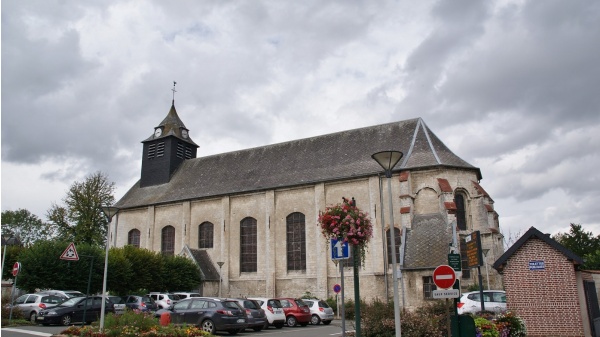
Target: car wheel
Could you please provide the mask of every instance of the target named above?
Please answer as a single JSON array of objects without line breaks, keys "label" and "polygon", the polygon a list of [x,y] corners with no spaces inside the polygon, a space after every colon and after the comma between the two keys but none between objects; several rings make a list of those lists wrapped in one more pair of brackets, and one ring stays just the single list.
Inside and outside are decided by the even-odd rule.
[{"label": "car wheel", "polygon": [[206,320],[204,320],[201,324],[201,329],[206,332],[208,332],[212,335],[214,335],[216,331],[214,322],[212,320],[208,319]]},{"label": "car wheel", "polygon": [[263,327],[263,329],[268,329],[270,324],[268,323],[270,322],[266,321]]},{"label": "car wheel", "polygon": [[286,322],[289,327],[295,327],[297,325],[297,321],[295,317],[293,316],[288,316]]},{"label": "car wheel", "polygon": [[317,315],[312,315],[311,320],[311,324],[315,325],[319,325],[321,322],[321,320],[319,316]]},{"label": "car wheel", "polygon": [[29,319],[31,323],[36,324],[37,324],[36,322],[37,316],[36,312],[32,312],[30,315]]},{"label": "car wheel", "polygon": [[332,322],[330,321],[323,321],[321,322],[325,325],[328,325]]},{"label": "car wheel", "polygon": [[276,329],[282,329],[284,325],[283,323],[279,323],[275,324]]},{"label": "car wheel", "polygon": [[71,316],[67,314],[61,317],[61,324],[67,326],[69,326],[71,323]]}]

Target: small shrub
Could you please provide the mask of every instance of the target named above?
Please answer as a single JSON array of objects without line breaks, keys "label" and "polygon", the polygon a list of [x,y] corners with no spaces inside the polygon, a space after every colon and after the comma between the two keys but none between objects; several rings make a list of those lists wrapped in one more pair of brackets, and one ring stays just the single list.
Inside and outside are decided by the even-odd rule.
[{"label": "small shrub", "polygon": [[476,330],[477,334],[477,337],[499,337],[499,333],[494,322],[491,321],[483,317],[475,317],[474,321],[475,321]]},{"label": "small shrub", "polygon": [[508,311],[506,313],[498,315],[495,320],[497,326],[502,326],[503,330],[499,329],[499,331],[509,331],[501,337],[507,336],[512,337],[526,337],[526,328],[523,320],[519,317],[513,312]]},{"label": "small shrub", "polygon": [[325,300],[325,301],[333,310],[335,315],[339,314],[337,312],[337,300],[334,298],[330,297]]}]

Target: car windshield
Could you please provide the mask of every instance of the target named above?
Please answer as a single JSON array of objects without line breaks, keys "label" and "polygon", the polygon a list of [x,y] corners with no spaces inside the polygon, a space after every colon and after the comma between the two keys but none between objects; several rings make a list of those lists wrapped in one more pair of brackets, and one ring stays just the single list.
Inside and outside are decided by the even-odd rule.
[{"label": "car windshield", "polygon": [[268,306],[270,306],[274,308],[282,308],[282,307],[281,303],[277,300],[269,300],[268,302]]},{"label": "car windshield", "polygon": [[302,300],[298,299],[294,301],[297,302],[295,303],[299,306],[307,306],[307,304]]},{"label": "car windshield", "polygon": [[327,308],[331,307],[324,301],[319,301],[318,304],[319,302],[319,307]]},{"label": "car windshield", "polygon": [[62,306],[73,306],[85,298],[83,297],[74,297],[69,299],[68,299],[61,303],[59,304]]},{"label": "car windshield", "polygon": [[122,298],[120,297],[114,296],[110,296],[109,295],[108,300],[114,304],[123,304],[124,302]]},{"label": "car windshield", "polygon": [[141,297],[141,301],[147,303],[154,303],[154,300],[151,298],[146,296],[142,296],[144,297]]}]

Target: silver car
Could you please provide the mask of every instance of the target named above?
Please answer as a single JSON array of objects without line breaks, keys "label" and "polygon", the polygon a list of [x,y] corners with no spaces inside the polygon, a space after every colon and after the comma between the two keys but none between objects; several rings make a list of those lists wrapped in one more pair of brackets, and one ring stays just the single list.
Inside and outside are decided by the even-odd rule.
[{"label": "silver car", "polygon": [[37,293],[35,294],[26,294],[21,296],[17,298],[13,304],[13,308],[21,311],[25,317],[29,318],[32,323],[36,323],[36,319],[40,311],[49,308],[53,307],[66,300],[68,298],[59,296],[46,294]]},{"label": "silver car", "polygon": [[329,325],[332,321],[334,317],[334,312],[332,308],[324,301],[316,299],[302,299],[309,307],[312,315],[311,320],[311,324],[316,325],[320,324],[321,322],[325,325]]}]

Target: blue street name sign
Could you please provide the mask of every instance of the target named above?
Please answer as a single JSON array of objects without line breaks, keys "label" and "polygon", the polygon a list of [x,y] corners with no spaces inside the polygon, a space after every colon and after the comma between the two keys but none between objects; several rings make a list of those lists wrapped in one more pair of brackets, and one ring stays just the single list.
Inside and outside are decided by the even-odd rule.
[{"label": "blue street name sign", "polygon": [[349,246],[348,242],[345,242],[341,240],[332,239],[330,240],[331,244],[331,259],[334,260],[348,259],[350,254],[349,253]]}]

